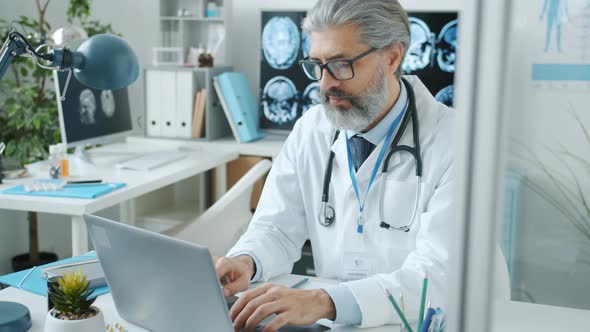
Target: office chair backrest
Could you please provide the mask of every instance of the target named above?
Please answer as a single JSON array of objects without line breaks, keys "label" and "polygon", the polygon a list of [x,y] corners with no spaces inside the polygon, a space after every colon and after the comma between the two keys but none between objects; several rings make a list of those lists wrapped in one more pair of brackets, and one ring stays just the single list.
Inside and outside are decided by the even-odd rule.
[{"label": "office chair backrest", "polygon": [[214,204],[200,216],[193,221],[183,224],[165,232],[165,234],[180,239],[208,247],[212,255],[219,256],[224,256],[246,230],[252,217],[252,213],[250,209],[250,197],[255,183],[266,174],[271,167],[272,163],[266,159],[259,162],[254,166],[229,190]]}]

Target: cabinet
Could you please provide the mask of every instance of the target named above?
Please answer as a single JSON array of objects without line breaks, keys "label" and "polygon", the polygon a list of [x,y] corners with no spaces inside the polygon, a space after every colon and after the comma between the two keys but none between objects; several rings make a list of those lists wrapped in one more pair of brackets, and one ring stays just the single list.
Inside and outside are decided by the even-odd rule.
[{"label": "cabinet", "polygon": [[212,84],[213,77],[225,71],[230,71],[232,67],[219,67],[205,68],[165,66],[167,67],[151,67],[145,70],[146,84],[146,135],[152,137],[158,137],[192,139],[192,128],[194,119],[196,94],[198,90],[205,90],[206,100],[204,107],[204,132],[200,139],[210,140],[231,135],[231,130],[228,123]]},{"label": "cabinet", "polygon": [[154,47],[153,58],[154,65],[162,63],[180,65],[187,63],[187,56],[190,49],[201,47],[214,53],[214,66],[226,66],[230,64],[231,58],[229,45],[231,45],[230,34],[227,30],[227,18],[231,17],[231,0],[160,0],[159,7],[159,20],[160,30],[159,47]]}]

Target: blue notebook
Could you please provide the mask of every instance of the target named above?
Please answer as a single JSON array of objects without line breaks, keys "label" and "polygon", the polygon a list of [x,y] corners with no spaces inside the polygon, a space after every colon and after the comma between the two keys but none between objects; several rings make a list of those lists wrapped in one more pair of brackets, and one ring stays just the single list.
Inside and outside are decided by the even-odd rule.
[{"label": "blue notebook", "polygon": [[[90,252],[88,254],[58,261],[30,269],[21,271],[6,275],[0,277],[0,283],[24,290],[43,296],[47,296],[47,284],[46,280],[42,278],[41,270],[46,267],[67,263],[71,263],[97,257],[95,252]],[[109,287],[105,286],[94,289],[92,296],[97,296],[110,292]]]},{"label": "blue notebook", "polygon": [[[70,186],[66,186],[59,190],[49,191],[26,192],[24,185],[21,185],[10,188],[3,191],[0,193],[18,195],[39,196],[62,197],[72,198],[93,199],[111,192],[124,186],[124,183],[98,183],[94,184],[90,184]],[[48,182],[60,182],[63,180],[44,180]]]},{"label": "blue notebook", "polygon": [[214,77],[214,86],[235,138],[239,143],[248,142],[263,138],[265,136],[259,130],[259,122],[257,105],[254,96],[251,92],[246,78],[242,73],[234,72],[226,72]]}]

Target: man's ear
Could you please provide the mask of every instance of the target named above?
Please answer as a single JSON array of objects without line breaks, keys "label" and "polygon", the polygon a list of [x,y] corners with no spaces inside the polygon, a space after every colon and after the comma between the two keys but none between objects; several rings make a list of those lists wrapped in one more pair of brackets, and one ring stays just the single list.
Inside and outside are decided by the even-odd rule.
[{"label": "man's ear", "polygon": [[402,44],[398,42],[389,46],[384,49],[386,56],[387,62],[387,66],[391,69],[387,72],[395,73],[401,64],[404,52],[404,48]]}]

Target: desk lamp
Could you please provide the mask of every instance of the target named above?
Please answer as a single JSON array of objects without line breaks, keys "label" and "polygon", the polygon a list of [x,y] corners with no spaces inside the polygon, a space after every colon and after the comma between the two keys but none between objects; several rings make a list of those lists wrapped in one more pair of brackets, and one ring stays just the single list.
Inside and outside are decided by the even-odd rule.
[{"label": "desk lamp", "polygon": [[[137,57],[131,48],[122,38],[109,34],[99,34],[88,39],[79,46],[76,51],[72,51],[65,47],[43,44],[34,49],[24,35],[12,30],[0,51],[0,79],[2,79],[14,57],[19,56],[32,56],[38,66],[51,70],[70,70],[70,76],[72,71],[77,80],[86,86],[100,90],[125,88],[130,85],[139,77],[139,65]],[[42,48],[48,48],[48,52],[42,53]]]}]

